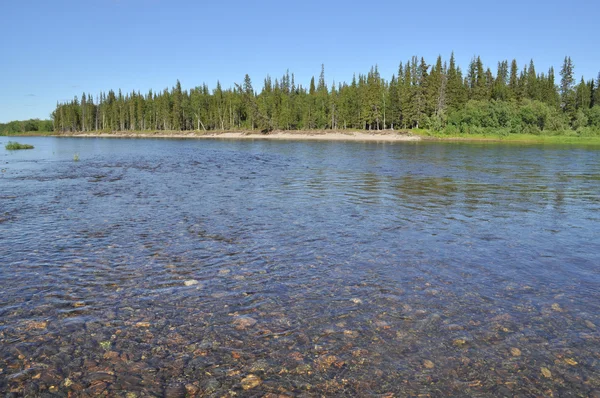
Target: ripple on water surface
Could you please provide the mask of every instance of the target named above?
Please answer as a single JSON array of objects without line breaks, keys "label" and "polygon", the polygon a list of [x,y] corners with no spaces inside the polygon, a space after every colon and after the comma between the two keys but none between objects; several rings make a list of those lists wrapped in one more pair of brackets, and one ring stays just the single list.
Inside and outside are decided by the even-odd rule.
[{"label": "ripple on water surface", "polygon": [[[25,138],[37,147],[26,154],[0,154],[4,170],[0,181],[0,390],[21,395],[135,396],[346,395],[591,396],[600,395],[599,342],[600,334],[598,212],[600,205],[600,152],[589,148],[415,143],[391,144]],[[80,153],[80,162],[73,162],[72,153]]]}]

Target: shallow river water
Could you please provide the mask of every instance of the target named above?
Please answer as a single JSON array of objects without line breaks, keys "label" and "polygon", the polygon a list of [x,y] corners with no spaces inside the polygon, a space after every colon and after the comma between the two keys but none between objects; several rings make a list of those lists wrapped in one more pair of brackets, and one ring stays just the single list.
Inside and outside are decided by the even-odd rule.
[{"label": "shallow river water", "polygon": [[34,144],[35,150],[5,152],[6,137],[0,139],[0,390],[10,396],[268,396],[519,396],[600,396],[600,148],[453,143],[374,143],[60,138],[19,138],[18,142]]}]

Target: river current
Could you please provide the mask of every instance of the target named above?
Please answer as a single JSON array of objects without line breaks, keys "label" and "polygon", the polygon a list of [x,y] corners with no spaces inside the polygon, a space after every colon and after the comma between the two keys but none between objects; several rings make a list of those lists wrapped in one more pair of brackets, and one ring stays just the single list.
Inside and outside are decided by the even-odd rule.
[{"label": "river current", "polygon": [[600,396],[600,149],[586,147],[474,143],[376,143],[19,137],[18,142],[34,144],[34,150],[5,151],[6,136],[0,139],[0,390],[11,396],[269,396]]}]

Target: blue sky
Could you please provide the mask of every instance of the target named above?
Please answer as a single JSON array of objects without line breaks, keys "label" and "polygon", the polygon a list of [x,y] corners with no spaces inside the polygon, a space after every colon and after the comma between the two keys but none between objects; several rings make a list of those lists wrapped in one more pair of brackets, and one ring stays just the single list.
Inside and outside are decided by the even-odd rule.
[{"label": "blue sky", "polygon": [[316,0],[290,1],[94,0],[1,0],[0,5],[0,122],[31,118],[48,118],[57,103],[88,92],[95,96],[98,92],[121,88],[126,91],[171,88],[179,78],[184,89],[207,83],[212,90],[218,79],[225,88],[242,81],[246,73],[250,74],[255,89],[261,89],[264,76],[280,77],[288,69],[296,75],[296,82],[307,85],[313,75],[318,76],[323,63],[327,82],[351,81],[353,73],[365,73],[376,63],[382,75],[388,79],[397,71],[398,64],[414,55],[423,56],[431,65],[439,54],[447,60],[453,50],[460,66],[465,68],[472,57],[478,54],[494,73],[499,60],[516,58],[521,68],[533,57],[538,73],[553,65],[558,73],[565,55],[572,56],[576,77],[595,78],[600,70],[597,27],[599,23],[600,4],[595,0],[556,1],[507,0],[501,2],[432,0],[423,2],[379,1],[359,2]]}]

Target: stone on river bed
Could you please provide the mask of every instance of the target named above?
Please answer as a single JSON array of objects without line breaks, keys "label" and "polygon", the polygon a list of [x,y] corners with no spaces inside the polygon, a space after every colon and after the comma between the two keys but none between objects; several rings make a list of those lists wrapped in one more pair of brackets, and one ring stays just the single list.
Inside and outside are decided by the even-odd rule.
[{"label": "stone on river bed", "polygon": [[262,384],[262,380],[258,377],[252,374],[241,380],[242,387],[244,390],[248,390],[256,387]]},{"label": "stone on river bed", "polygon": [[247,316],[238,316],[234,318],[233,324],[237,330],[243,330],[254,326],[257,322],[257,320],[251,317]]},{"label": "stone on river bed", "polygon": [[541,370],[542,375],[547,378],[552,378],[552,374],[550,370],[548,368],[544,367],[542,367]]},{"label": "stone on river bed", "polygon": [[187,286],[191,286],[200,284],[199,283],[199,281],[191,279],[192,280],[188,280],[184,281],[184,285]]},{"label": "stone on river bed", "polygon": [[182,398],[186,396],[186,389],[183,383],[175,383],[167,386],[164,394],[165,398]]}]

